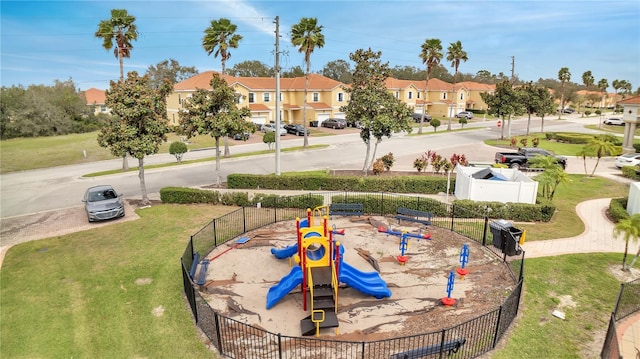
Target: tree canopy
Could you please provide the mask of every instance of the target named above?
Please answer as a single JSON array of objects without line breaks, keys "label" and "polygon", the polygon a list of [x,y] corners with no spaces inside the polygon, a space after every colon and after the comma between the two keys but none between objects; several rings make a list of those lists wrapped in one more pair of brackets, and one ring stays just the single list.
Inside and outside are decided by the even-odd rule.
[{"label": "tree canopy", "polygon": [[164,83],[165,78],[172,85],[187,79],[198,74],[198,70],[193,66],[189,67],[185,66],[181,66],[177,60],[171,58],[171,59],[162,61],[155,66],[149,66],[146,73],[150,79],[150,86],[153,88],[160,88]]},{"label": "tree canopy", "polygon": [[99,24],[94,36],[103,40],[102,47],[109,51],[115,44],[114,55],[119,60],[120,70],[120,80],[124,79],[123,58],[130,58],[131,52],[133,48],[132,41],[137,41],[138,33],[135,21],[135,17],[131,15],[124,9],[111,9],[111,19],[102,20]]},{"label": "tree canopy", "polygon": [[[411,133],[410,119],[413,112],[411,108],[387,91],[384,82],[390,73],[388,63],[381,63],[381,52],[375,52],[370,49],[359,49],[350,54],[350,59],[356,64],[353,76],[353,84],[345,90],[351,95],[349,104],[340,108],[345,113],[348,120],[361,123],[360,136],[366,146],[366,151],[363,169],[364,175],[371,168],[378,144],[386,137],[391,137],[393,133],[405,131]],[[373,153],[371,153],[371,145],[373,141]]]}]

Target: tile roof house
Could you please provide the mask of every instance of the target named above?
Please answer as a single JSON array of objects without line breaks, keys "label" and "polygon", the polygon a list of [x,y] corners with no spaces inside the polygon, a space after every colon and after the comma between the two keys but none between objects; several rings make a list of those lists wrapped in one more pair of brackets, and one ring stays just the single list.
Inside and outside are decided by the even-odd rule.
[{"label": "tile roof house", "polygon": [[[337,117],[344,118],[344,113],[340,112],[339,108],[347,104],[345,85],[339,82],[317,74],[309,74],[306,115],[307,119],[303,121],[302,116],[304,101],[305,77],[287,78],[280,78],[280,89],[281,119],[283,123],[305,123],[307,126],[309,121],[317,121],[321,122],[331,117]],[[251,121],[258,124],[263,124],[275,121],[275,78],[255,77],[237,77],[226,75],[225,80],[241,97],[239,105],[247,107],[251,110]],[[210,88],[210,80],[214,72],[206,71],[183,81],[174,86],[174,92],[167,98],[167,108],[170,125],[177,125],[179,121],[179,113],[183,108],[183,101],[189,97],[198,89]]]},{"label": "tile roof house", "polygon": [[640,96],[635,96],[617,102],[619,105],[623,106],[623,120],[625,124],[624,136],[622,148],[624,153],[634,153],[636,151],[633,145],[634,135],[640,121]]},{"label": "tile roof house", "polygon": [[[486,105],[478,93],[495,91],[495,85],[488,85],[472,82],[456,83],[455,95],[452,100],[453,85],[435,78],[429,80],[428,91],[425,102],[425,81],[388,78],[385,82],[387,89],[397,98],[408,104],[417,113],[423,113],[426,104],[427,113],[433,116],[447,117],[468,109],[486,109]],[[320,123],[329,118],[345,118],[345,114],[339,108],[348,104],[346,89],[349,86],[342,83],[318,74],[310,74],[307,98],[306,119],[302,118],[304,102],[305,77],[287,78],[280,78],[281,106],[281,119],[283,123],[296,123],[308,125],[312,120]],[[251,110],[251,121],[257,124],[263,124],[275,121],[275,79],[262,77],[236,77],[228,75],[224,79],[241,97],[239,105],[247,107]],[[183,101],[189,97],[198,89],[210,89],[210,81],[214,72],[206,71],[174,85],[174,92],[167,98],[167,108],[169,123],[174,126],[179,124],[179,113],[183,108]]]},{"label": "tile roof house", "polygon": [[105,91],[94,88],[91,88],[84,91],[84,95],[86,100],[86,106],[93,106],[94,111],[93,111],[95,115],[102,113],[111,114],[111,109],[105,105],[106,98]]}]

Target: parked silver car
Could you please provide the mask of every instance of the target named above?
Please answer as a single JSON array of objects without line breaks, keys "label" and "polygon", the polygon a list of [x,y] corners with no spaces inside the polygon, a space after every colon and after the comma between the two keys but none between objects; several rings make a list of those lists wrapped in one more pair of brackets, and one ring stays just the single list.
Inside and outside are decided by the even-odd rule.
[{"label": "parked silver car", "polygon": [[85,209],[87,216],[89,222],[104,220],[120,217],[124,217],[125,211],[121,197],[111,185],[101,185],[88,188],[85,193],[83,200],[85,204]]},{"label": "parked silver car", "polygon": [[616,156],[615,165],[617,168],[621,168],[627,166],[635,166],[640,164],[640,153],[627,153],[617,157]]},{"label": "parked silver car", "polygon": [[620,118],[609,118],[605,120],[604,119],[604,124],[607,125],[611,125],[624,126],[624,121]]}]

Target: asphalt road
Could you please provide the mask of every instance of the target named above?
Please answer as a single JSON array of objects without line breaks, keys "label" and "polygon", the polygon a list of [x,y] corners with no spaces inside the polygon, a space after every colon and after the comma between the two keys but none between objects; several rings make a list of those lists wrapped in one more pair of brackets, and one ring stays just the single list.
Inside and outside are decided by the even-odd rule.
[{"label": "asphalt road", "polygon": [[[87,187],[100,184],[111,184],[127,198],[141,198],[141,189],[137,171],[90,178],[82,177],[89,173],[122,168],[122,159],[4,174],[0,175],[0,218],[5,218],[40,212],[80,206],[83,193]],[[498,138],[501,130],[496,125],[496,121],[482,121],[466,125],[474,130],[446,133],[446,122],[440,127],[438,134],[426,136],[411,136],[399,134],[383,141],[377,147],[376,158],[392,151],[396,160],[393,169],[412,171],[413,160],[430,149],[448,157],[453,153],[465,154],[471,162],[491,163],[496,149],[482,143],[484,139]],[[328,144],[328,148],[312,150],[281,153],[281,172],[320,169],[362,169],[366,148],[357,132],[341,135],[309,138],[309,144]],[[160,189],[169,186],[201,187],[215,183],[215,160],[194,164],[145,170],[146,191],[152,198],[157,197]],[[229,173],[250,173],[263,174],[275,172],[275,156],[270,154],[231,159],[222,159],[221,176],[223,180]],[[582,119],[575,114],[565,120],[545,119],[545,131],[576,131],[589,132],[582,127],[586,123],[597,123],[597,119]],[[266,149],[263,143],[237,145],[232,147],[234,154]],[[147,157],[144,165],[172,162],[176,159],[167,153]],[[527,119],[512,120],[511,135],[521,135],[525,133]],[[184,159],[210,158],[215,155],[213,149],[186,153]],[[568,172],[584,172],[581,161],[570,160]],[[302,137],[280,142],[282,148],[302,145]],[[611,164],[601,160],[600,172],[620,172]],[[540,120],[532,120],[531,131],[540,131]],[[137,165],[137,160],[129,159],[130,166]],[[424,132],[433,132],[433,128],[425,126]],[[454,129],[461,126],[454,121]]]}]

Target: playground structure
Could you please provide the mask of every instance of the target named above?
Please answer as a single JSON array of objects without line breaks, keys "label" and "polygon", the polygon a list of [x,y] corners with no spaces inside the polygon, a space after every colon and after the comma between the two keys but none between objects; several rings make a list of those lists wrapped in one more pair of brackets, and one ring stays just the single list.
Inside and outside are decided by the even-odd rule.
[{"label": "playground structure", "polygon": [[[343,283],[363,293],[379,299],[391,296],[391,292],[384,281],[377,272],[361,272],[343,261],[344,247],[338,242],[334,242],[333,237],[336,230],[329,226],[327,213],[323,215],[322,206],[312,210],[307,208],[307,218],[302,220],[296,219],[297,242],[283,249],[272,248],[271,252],[277,259],[292,258],[296,265],[290,260],[291,271],[276,284],[269,289],[266,300],[266,308],[269,309],[300,284],[303,298],[303,310],[307,312],[307,293],[310,300],[310,314],[301,320],[301,331],[303,336],[315,334],[317,337],[321,328],[337,328],[339,324],[337,314],[339,291],[339,284]],[[316,225],[316,220],[320,221],[321,216],[321,225]],[[342,229],[340,234],[345,234]]]},{"label": "playground structure", "polygon": [[422,234],[420,229],[418,234],[408,232],[404,230],[402,231],[393,231],[390,227],[378,226],[378,232],[396,236],[400,237],[399,244],[399,250],[402,252],[395,258],[402,266],[408,261],[409,257],[405,253],[409,246],[409,238],[416,238],[419,240],[424,239],[431,240],[431,233]]}]

